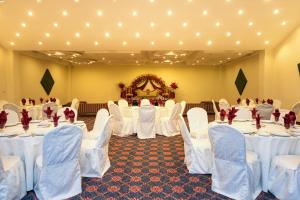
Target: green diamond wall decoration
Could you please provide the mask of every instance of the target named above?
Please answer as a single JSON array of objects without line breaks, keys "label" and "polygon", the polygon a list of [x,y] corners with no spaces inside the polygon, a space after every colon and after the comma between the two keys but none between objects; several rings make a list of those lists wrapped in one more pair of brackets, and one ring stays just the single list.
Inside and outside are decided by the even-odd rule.
[{"label": "green diamond wall decoration", "polygon": [[53,87],[54,83],[53,77],[52,76],[49,70],[47,68],[40,82],[42,86],[47,94],[48,95],[49,95]]},{"label": "green diamond wall decoration", "polygon": [[247,80],[242,70],[243,69],[240,69],[236,79],[235,82],[236,87],[240,95],[242,95],[242,94],[247,83]]},{"label": "green diamond wall decoration", "polygon": [[300,63],[298,63],[298,68],[299,74],[300,76]]}]

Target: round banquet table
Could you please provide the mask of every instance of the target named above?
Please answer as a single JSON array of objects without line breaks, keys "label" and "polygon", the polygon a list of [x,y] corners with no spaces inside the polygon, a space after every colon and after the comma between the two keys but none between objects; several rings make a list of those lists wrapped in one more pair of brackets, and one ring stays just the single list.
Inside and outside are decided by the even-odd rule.
[{"label": "round banquet table", "polygon": [[[49,127],[41,127],[36,123],[31,123],[29,129],[26,134],[23,129],[21,124],[15,125],[17,126],[7,127],[0,131],[0,155],[10,155],[19,156],[23,162],[25,169],[26,183],[27,191],[33,190],[33,178],[34,172],[33,174],[34,169],[35,161],[38,156],[42,154],[42,148],[44,136],[45,135],[54,128],[53,123],[49,123]],[[77,125],[83,129],[84,134],[87,134],[87,129],[86,124],[82,123]],[[62,122],[57,126],[61,126],[67,124],[67,122]]]},{"label": "round banquet table", "polygon": [[[233,122],[231,125],[241,131],[245,136],[246,146],[247,150],[252,151],[258,154],[261,163],[262,181],[262,188],[264,192],[268,192],[268,182],[270,166],[273,158],[278,155],[300,155],[300,130],[298,126],[295,135],[291,136],[282,125],[271,123],[262,123],[262,128],[257,132],[255,123],[250,121],[243,122]],[[212,122],[211,125],[217,124],[216,122]]]}]

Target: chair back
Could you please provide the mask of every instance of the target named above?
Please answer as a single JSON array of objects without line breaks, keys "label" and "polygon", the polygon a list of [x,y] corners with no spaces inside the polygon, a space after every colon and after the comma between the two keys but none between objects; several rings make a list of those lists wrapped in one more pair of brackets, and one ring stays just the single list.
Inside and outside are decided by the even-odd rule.
[{"label": "chair back", "polygon": [[147,106],[151,105],[150,101],[147,99],[142,99],[141,102],[140,106]]},{"label": "chair back", "polygon": [[250,108],[244,107],[240,107],[236,109],[238,109],[238,110],[236,114],[236,119],[245,120],[251,120],[252,118],[252,114],[250,110],[248,109]]},{"label": "chair back", "polygon": [[113,104],[115,104],[113,101],[109,100],[107,104],[108,107]]},{"label": "chair back", "polygon": [[60,108],[57,112],[57,115],[60,116],[59,121],[65,121],[65,119],[66,121],[64,112],[67,108],[71,111],[72,110],[75,114],[75,116],[74,121],[78,121],[77,120],[78,113],[77,110],[71,107],[62,107],[64,108]]},{"label": "chair back", "polygon": [[186,105],[186,101],[182,101],[180,102],[181,106],[181,113],[180,113],[182,116],[185,110]]},{"label": "chair back", "polygon": [[226,99],[220,99],[219,102],[219,106],[220,110],[223,109],[226,111],[227,110],[230,108],[230,105]]},{"label": "chair back", "polygon": [[112,104],[109,106],[109,110],[110,114],[111,115],[113,116],[113,120],[116,121],[123,121],[121,113],[118,105],[114,104]]},{"label": "chair back", "polygon": [[142,124],[143,123],[155,122],[155,114],[156,110],[154,106],[145,106],[140,108],[139,109],[139,120]]},{"label": "chair back", "polygon": [[112,134],[112,116],[109,116],[105,119],[103,119],[103,124],[101,129],[97,129],[98,132],[99,130],[99,137],[98,137],[96,146],[101,148],[109,144],[110,139]]},{"label": "chair back", "polygon": [[47,115],[44,111],[45,109],[46,111],[49,106],[51,110],[53,110],[53,112],[51,114],[51,116],[54,116],[55,112],[56,114],[58,110],[57,104],[53,102],[47,102],[49,103],[45,103],[42,107],[42,111],[41,109],[42,114],[42,118],[45,119],[47,119]]},{"label": "chair back", "polygon": [[208,119],[206,110],[205,110],[202,108],[197,107],[190,109],[187,113],[188,122],[189,124],[190,132],[200,132],[208,129]]},{"label": "chair back", "polygon": [[252,99],[248,99],[250,100],[249,105],[247,105],[246,100],[247,99],[243,99],[241,103],[243,107],[244,106],[254,106],[255,104],[254,100]]},{"label": "chair back", "polygon": [[108,113],[107,109],[101,109],[97,112],[93,128],[93,132],[94,131],[102,130],[104,125],[105,125],[105,123],[109,117],[109,111]]},{"label": "chair back", "polygon": [[291,110],[291,111],[295,112],[296,115],[298,115],[300,111],[300,102],[295,103],[292,107]]},{"label": "chair back", "polygon": [[179,120],[178,121],[181,132],[181,134],[183,138],[185,145],[190,146],[192,146],[192,141],[190,133],[187,127],[183,117],[181,116],[179,116]]},{"label": "chair back", "polygon": [[215,120],[219,119],[220,117],[220,116],[219,112],[217,108],[214,100],[212,100],[213,108],[215,115]]},{"label": "chair back", "polygon": [[75,98],[72,100],[71,106],[69,106],[75,109],[78,110],[80,102],[79,99]]},{"label": "chair back", "polygon": [[56,102],[54,102],[58,105],[61,105],[60,99],[56,98]]},{"label": "chair back", "polygon": [[273,100],[273,105],[274,109],[280,109],[282,104],[282,102],[280,100],[276,99]]},{"label": "chair back", "polygon": [[120,99],[118,102],[118,106],[121,107],[128,107],[128,102],[124,99]]},{"label": "chair back", "polygon": [[137,132],[138,138],[142,139],[149,138],[154,138],[155,136],[155,123],[156,111],[155,107],[151,105],[152,106],[144,106],[140,108],[139,109],[139,118]]},{"label": "chair back", "polygon": [[8,103],[3,105],[3,110],[8,113],[7,118],[7,124],[15,124],[19,122],[21,118],[20,110],[18,106],[14,104],[10,103]]},{"label": "chair back", "polygon": [[175,105],[175,101],[172,99],[168,99],[165,103],[165,107],[171,111]]},{"label": "chair back", "polygon": [[181,104],[180,103],[176,103],[172,110],[170,117],[170,120],[178,120],[178,116],[180,115],[181,111]]},{"label": "chair back", "polygon": [[40,119],[41,108],[38,106],[32,106],[27,109],[28,113],[29,116],[34,120]]},{"label": "chair back", "polygon": [[260,115],[261,119],[266,120],[270,120],[271,118],[272,113],[274,109],[273,105],[268,104],[264,103],[266,104],[260,104],[256,106],[257,113]]}]

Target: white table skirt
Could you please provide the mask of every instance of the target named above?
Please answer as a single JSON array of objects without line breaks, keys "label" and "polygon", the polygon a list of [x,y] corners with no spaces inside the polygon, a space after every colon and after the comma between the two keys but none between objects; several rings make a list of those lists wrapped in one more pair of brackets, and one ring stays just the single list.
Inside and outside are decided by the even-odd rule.
[{"label": "white table skirt", "polygon": [[[10,155],[19,156],[23,162],[25,169],[26,183],[27,191],[33,190],[34,173],[33,173],[35,161],[38,156],[42,154],[43,136],[53,129],[53,126],[46,128],[38,128],[36,124],[30,124],[30,129],[27,131],[28,135],[23,137],[21,135],[25,133],[21,125],[19,125],[12,127],[8,127],[1,131],[0,135],[11,133],[19,134],[20,136],[7,137],[0,137],[0,155]],[[85,123],[82,127],[85,135],[87,133],[87,129]],[[36,135],[30,136],[31,133],[37,134]]]},{"label": "white table skirt", "polygon": [[[262,178],[262,188],[264,192],[268,192],[268,182],[270,166],[273,158],[278,155],[300,155],[300,137],[294,137],[292,136],[286,137],[275,136],[271,133],[287,133],[284,127],[280,125],[272,124],[264,124],[260,131],[263,134],[268,133],[270,136],[263,136],[256,134],[250,135],[245,133],[256,131],[255,124],[251,122],[233,122],[232,126],[236,128],[245,134],[246,146],[247,150],[257,153],[261,162]],[[211,125],[216,124],[214,121]]]}]

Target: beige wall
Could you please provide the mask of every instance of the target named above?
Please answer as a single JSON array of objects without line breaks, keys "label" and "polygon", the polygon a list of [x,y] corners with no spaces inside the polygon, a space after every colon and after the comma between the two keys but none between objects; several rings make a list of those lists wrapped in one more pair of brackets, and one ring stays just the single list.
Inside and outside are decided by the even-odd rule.
[{"label": "beige wall", "polygon": [[90,102],[105,102],[109,100],[115,100],[119,99],[120,91],[117,85],[120,81],[128,85],[138,76],[144,74],[154,74],[162,78],[168,86],[171,82],[177,82],[179,87],[176,91],[176,100],[185,100],[189,102],[199,102],[205,100],[210,100],[219,96],[220,68],[218,67],[203,67],[187,66],[165,65],[159,66],[155,65],[135,66],[112,66],[90,65],[82,66],[84,65],[79,65],[72,68],[72,96]]},{"label": "beige wall", "polygon": [[55,83],[51,92],[50,96],[59,98],[63,103],[70,101],[69,93],[68,90],[70,90],[69,85],[70,74],[69,73],[70,67],[66,66],[59,65],[52,62],[37,59],[19,54],[18,52],[13,52],[0,47],[0,67],[1,73],[0,77],[1,81],[0,92],[0,99],[5,99],[15,103],[19,103],[20,99],[24,97],[29,98],[33,98],[37,100],[41,97],[47,97],[47,95],[44,91],[40,83],[42,77],[44,73],[47,68],[49,69],[55,81]]}]

